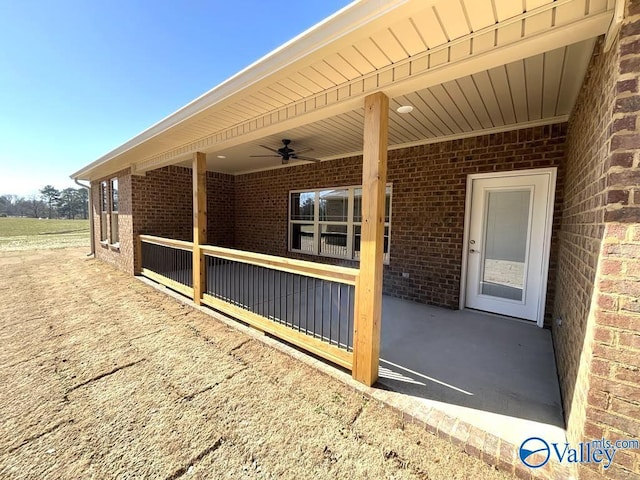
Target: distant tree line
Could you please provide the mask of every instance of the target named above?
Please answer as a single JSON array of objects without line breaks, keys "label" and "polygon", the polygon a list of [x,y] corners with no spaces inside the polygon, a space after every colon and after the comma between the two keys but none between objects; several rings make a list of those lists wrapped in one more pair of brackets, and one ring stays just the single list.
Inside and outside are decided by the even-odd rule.
[{"label": "distant tree line", "polygon": [[23,197],[15,195],[0,195],[0,216],[19,216],[37,218],[43,218],[88,219],[88,191],[83,188],[66,188],[62,190],[57,189],[51,185],[47,185],[39,190],[39,195],[32,195],[28,197]]}]

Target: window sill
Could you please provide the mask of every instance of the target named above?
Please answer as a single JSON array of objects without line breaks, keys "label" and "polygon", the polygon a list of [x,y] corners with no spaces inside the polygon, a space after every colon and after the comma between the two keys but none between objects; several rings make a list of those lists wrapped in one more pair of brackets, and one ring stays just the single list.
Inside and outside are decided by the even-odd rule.
[{"label": "window sill", "polygon": [[120,250],[120,246],[119,242],[114,244],[109,244],[109,248],[110,250],[119,252]]},{"label": "window sill", "polygon": [[104,248],[108,248],[109,245],[107,241],[106,240],[102,240],[99,242],[102,247]]}]

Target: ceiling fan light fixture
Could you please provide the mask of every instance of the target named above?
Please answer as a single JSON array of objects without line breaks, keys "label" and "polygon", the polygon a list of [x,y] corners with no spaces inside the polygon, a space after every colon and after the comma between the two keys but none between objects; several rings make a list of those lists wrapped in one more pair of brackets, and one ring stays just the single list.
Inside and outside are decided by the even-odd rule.
[{"label": "ceiling fan light fixture", "polygon": [[402,105],[396,109],[397,112],[403,114],[409,113],[413,111],[414,107],[410,105]]}]

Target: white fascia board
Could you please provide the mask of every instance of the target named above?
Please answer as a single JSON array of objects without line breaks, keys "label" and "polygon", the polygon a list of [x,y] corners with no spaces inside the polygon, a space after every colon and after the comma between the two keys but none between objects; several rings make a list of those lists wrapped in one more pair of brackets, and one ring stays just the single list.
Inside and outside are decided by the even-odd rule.
[{"label": "white fascia board", "polygon": [[208,108],[213,106],[283,69],[296,63],[341,38],[361,28],[394,10],[404,5],[414,3],[422,8],[436,2],[436,0],[357,0],[300,34],[178,110],[158,122],[110,152],[72,174],[71,178],[87,179],[90,171],[116,157],[173,127]]}]

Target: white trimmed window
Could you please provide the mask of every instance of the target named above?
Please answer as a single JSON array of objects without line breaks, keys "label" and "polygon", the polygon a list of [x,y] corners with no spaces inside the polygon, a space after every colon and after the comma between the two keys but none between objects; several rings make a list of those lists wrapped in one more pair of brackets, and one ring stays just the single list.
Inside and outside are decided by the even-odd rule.
[{"label": "white trimmed window", "polygon": [[104,181],[100,183],[100,241],[106,243],[108,234],[107,230],[108,214],[108,198],[107,183],[108,182]]},{"label": "white trimmed window", "polygon": [[119,245],[119,229],[118,218],[119,210],[118,185],[118,181],[117,177],[110,179],[110,185],[111,201],[110,205],[111,209],[110,219],[111,225],[110,234],[110,244],[115,245]]},{"label": "white trimmed window", "polygon": [[[299,190],[290,192],[289,205],[289,251],[336,258],[359,260],[360,254],[362,210],[362,186],[345,187],[328,188],[317,190]],[[389,263],[390,228],[392,187],[389,183],[386,188],[384,241],[384,262]]]}]

